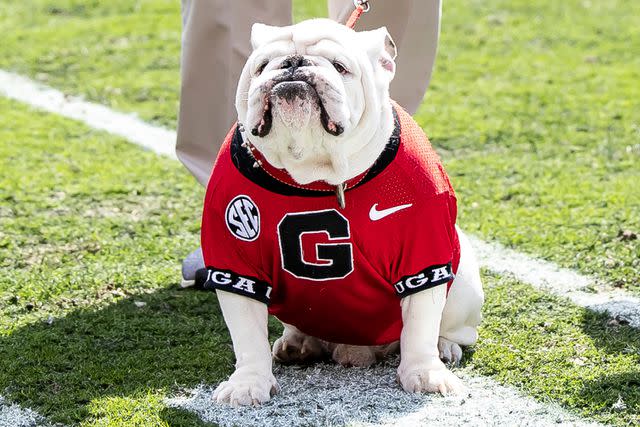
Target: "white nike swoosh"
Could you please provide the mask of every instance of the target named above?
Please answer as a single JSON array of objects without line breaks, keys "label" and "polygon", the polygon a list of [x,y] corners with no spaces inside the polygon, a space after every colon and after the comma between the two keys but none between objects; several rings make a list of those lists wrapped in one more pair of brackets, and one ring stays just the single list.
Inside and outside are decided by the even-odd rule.
[{"label": "white nike swoosh", "polygon": [[382,210],[377,210],[377,203],[370,208],[369,216],[372,221],[376,221],[401,210],[412,206],[412,204],[406,204],[393,207]]}]

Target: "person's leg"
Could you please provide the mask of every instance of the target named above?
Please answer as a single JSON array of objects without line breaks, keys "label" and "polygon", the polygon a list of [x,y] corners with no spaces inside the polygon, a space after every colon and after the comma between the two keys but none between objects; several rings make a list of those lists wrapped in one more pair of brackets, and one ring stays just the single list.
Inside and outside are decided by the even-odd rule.
[{"label": "person's leg", "polygon": [[402,45],[399,49],[397,62],[399,70],[391,84],[391,93],[394,99],[398,102],[411,114],[415,114],[423,99],[431,79],[436,56],[440,29],[441,5],[441,0],[413,0],[405,34],[402,41]]},{"label": "person's leg", "polygon": [[181,89],[176,152],[178,157],[201,184],[206,185],[212,165],[222,140],[232,123],[231,113],[233,106],[227,86],[228,75],[232,72],[229,59],[231,38],[230,9],[227,0],[182,0],[183,18],[181,64]]},{"label": "person's leg", "polygon": [[[236,120],[235,95],[238,78],[250,51],[250,28],[255,21],[275,25],[289,25],[291,21],[291,0],[257,0],[245,1],[213,0],[182,0],[182,41],[181,74],[182,80],[176,154],[201,185],[206,186],[215,159],[225,135]],[[183,286],[192,286],[196,284],[197,271],[204,269],[201,248],[186,256],[182,266]]]},{"label": "person's leg", "polygon": [[[391,97],[413,115],[421,103],[430,80],[436,54],[439,34],[441,7],[441,0],[411,0],[381,1],[370,0],[371,10],[363,14],[356,25],[356,30],[367,30],[386,26],[398,48],[398,56],[396,60],[396,75],[391,84]],[[344,23],[354,9],[353,0],[329,0],[329,12],[330,18]]]},{"label": "person's leg", "polygon": [[235,91],[240,72],[250,52],[250,30],[253,22],[262,22],[274,25],[289,25],[291,21],[291,0],[257,0],[245,1],[211,0],[182,0],[183,22],[181,68],[182,81],[176,152],[180,160],[202,185],[206,185],[216,156],[224,137],[236,119],[235,102]]}]

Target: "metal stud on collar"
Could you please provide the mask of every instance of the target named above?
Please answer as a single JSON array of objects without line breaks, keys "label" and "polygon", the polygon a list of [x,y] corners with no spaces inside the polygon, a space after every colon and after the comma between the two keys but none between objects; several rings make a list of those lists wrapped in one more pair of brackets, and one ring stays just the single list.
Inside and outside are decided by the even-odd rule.
[{"label": "metal stud on collar", "polygon": [[341,183],[336,186],[335,191],[337,198],[338,203],[341,209],[345,209],[346,204],[345,197],[345,193],[346,183]]}]

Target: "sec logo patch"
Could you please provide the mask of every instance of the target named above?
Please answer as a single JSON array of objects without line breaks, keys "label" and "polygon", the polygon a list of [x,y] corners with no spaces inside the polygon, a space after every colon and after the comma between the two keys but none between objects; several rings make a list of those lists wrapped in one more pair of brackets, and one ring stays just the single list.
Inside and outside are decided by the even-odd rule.
[{"label": "sec logo patch", "polygon": [[246,241],[252,241],[256,240],[260,232],[260,217],[258,208],[251,198],[245,195],[238,195],[228,204],[225,215],[226,223],[228,230],[237,238]]}]

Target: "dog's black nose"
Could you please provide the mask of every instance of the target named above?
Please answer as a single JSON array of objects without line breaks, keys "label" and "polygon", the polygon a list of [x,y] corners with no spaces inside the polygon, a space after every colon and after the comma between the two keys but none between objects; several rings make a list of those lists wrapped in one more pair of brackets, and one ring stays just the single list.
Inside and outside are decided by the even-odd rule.
[{"label": "dog's black nose", "polygon": [[312,65],[311,62],[300,55],[291,55],[284,60],[281,65],[280,69],[289,69],[292,73],[296,69],[303,66],[308,66]]}]

